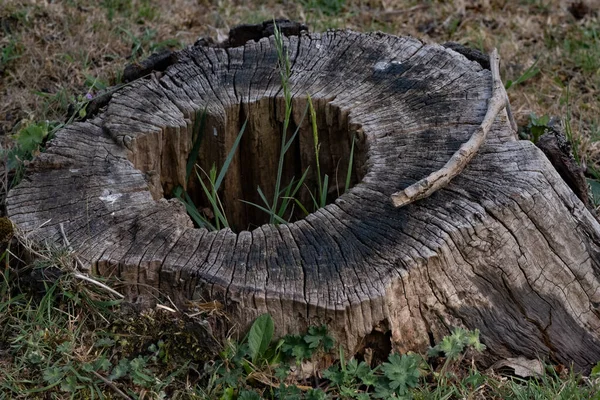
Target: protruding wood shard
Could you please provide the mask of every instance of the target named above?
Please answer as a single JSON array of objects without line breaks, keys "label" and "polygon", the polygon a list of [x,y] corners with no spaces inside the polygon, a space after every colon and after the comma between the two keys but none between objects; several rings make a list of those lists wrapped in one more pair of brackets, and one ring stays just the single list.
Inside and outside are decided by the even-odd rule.
[{"label": "protruding wood shard", "polygon": [[[270,312],[279,334],[297,333],[312,325],[326,323],[332,333],[350,352],[362,346],[375,326],[398,350],[426,351],[431,340],[438,341],[455,326],[480,329],[489,363],[504,357],[546,358],[586,371],[600,359],[600,226],[539,150],[529,142],[516,140],[508,115],[500,111],[507,101],[493,61],[493,73],[452,50],[405,37],[344,31],[286,37],[292,68],[290,84],[294,100],[293,127],[299,127],[298,140],[284,164],[285,180],[309,170],[309,180],[315,180],[314,144],[309,122],[302,119],[308,93],[314,102],[321,143],[320,166],[330,175],[332,203],[297,222],[285,225],[264,225],[264,217],[238,200],[260,201],[255,186],[272,193],[284,110],[273,37],[248,41],[244,46],[224,48],[196,45],[174,54],[175,64],[116,91],[103,109],[91,119],[73,124],[58,132],[46,151],[33,162],[23,182],[7,195],[8,215],[19,230],[38,241],[69,242],[82,263],[90,265],[96,274],[118,276],[125,282],[129,299],[164,293],[176,301],[219,302],[231,316],[231,321],[245,329],[261,313]],[[249,121],[219,195],[239,234],[227,229],[215,232],[195,228],[183,205],[172,196],[175,186],[184,185],[201,210],[207,205],[197,182],[185,180],[196,115],[206,109],[206,125],[197,163],[205,170],[222,165],[243,121]],[[411,186],[404,196],[412,201],[437,189],[431,196],[396,209],[390,200],[391,195]],[[355,143],[351,190],[342,193],[353,139]]]}]

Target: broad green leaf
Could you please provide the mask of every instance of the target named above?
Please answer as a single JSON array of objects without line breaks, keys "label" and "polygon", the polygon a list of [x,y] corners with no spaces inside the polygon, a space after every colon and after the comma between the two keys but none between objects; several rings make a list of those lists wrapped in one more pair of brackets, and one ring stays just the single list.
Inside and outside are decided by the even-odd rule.
[{"label": "broad green leaf", "polygon": [[274,325],[273,320],[269,314],[263,314],[256,319],[251,328],[249,333],[248,340],[249,350],[253,363],[256,363],[265,353],[271,341],[274,330]]},{"label": "broad green leaf", "polygon": [[388,357],[388,362],[382,364],[382,370],[387,378],[389,379],[389,387],[401,396],[407,393],[408,390],[417,386],[420,375],[417,362],[413,356],[393,354]]}]

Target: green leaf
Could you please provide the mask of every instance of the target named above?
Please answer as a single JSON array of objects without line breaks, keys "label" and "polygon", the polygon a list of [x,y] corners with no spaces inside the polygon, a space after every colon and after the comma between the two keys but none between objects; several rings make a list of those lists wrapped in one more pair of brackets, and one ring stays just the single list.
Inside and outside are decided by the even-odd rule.
[{"label": "green leaf", "polygon": [[478,329],[476,329],[472,331],[467,331],[467,345],[471,347],[477,351],[480,352],[484,351],[486,348],[486,346],[480,342],[479,336],[480,332]]},{"label": "green leaf", "polygon": [[339,389],[340,397],[345,399],[346,398],[354,398],[357,393],[355,392],[357,392],[356,388],[342,385]]},{"label": "green leaf", "polygon": [[306,334],[304,338],[305,342],[309,344],[309,347],[313,349],[318,347],[322,343],[324,351],[328,351],[333,348],[334,344],[334,340],[328,335],[327,326],[322,324],[320,327],[313,326],[309,327],[307,335]]},{"label": "green leaf", "polygon": [[65,375],[65,374],[62,368],[58,367],[50,367],[46,369],[45,368],[42,374],[42,377],[45,382],[49,384],[54,384],[62,380]]},{"label": "green leaf", "polygon": [[464,348],[464,344],[457,336],[451,335],[443,338],[441,342],[438,346],[440,350],[444,352],[445,356],[451,359],[455,359],[463,352]]},{"label": "green leaf", "polygon": [[312,350],[305,341],[304,338],[298,335],[288,335],[284,337],[284,343],[282,346],[282,351],[289,356],[296,358],[299,362],[306,359],[310,358],[312,355]]},{"label": "green leaf", "polygon": [[247,390],[243,390],[239,393],[238,400],[261,400],[261,398],[257,392]]},{"label": "green leaf", "polygon": [[72,349],[72,346],[71,342],[67,341],[62,343],[56,347],[56,351],[60,353],[70,353]]},{"label": "green leaf", "polygon": [[378,384],[380,385],[375,386],[375,393],[373,394],[373,398],[386,399],[392,399],[397,397],[395,392],[389,388],[389,386],[382,384]]},{"label": "green leaf", "polygon": [[306,393],[305,399],[308,400],[325,400],[329,397],[327,395],[323,390],[319,389],[309,389]]},{"label": "green leaf", "polygon": [[335,364],[330,367],[322,372],[322,376],[338,386],[342,385],[346,382],[347,378],[345,371],[341,370],[339,365]]},{"label": "green leaf", "polygon": [[112,372],[109,377],[109,380],[113,381],[118,379],[126,375],[130,370],[130,363],[128,359],[121,359],[118,364],[114,367]]},{"label": "green leaf", "polygon": [[48,133],[48,123],[33,123],[20,130],[16,137],[16,141],[19,147],[23,150],[27,152],[32,152],[38,149],[41,144]]},{"label": "green leaf", "polygon": [[65,379],[61,382],[60,386],[60,390],[64,392],[68,392],[72,393],[78,390],[79,386],[77,384],[77,380],[76,376],[70,375],[69,375],[65,377]]},{"label": "green leaf", "polygon": [[110,361],[103,355],[102,355],[97,359],[95,360],[93,364],[96,371],[108,371],[108,370],[112,365]]},{"label": "green leaf", "polygon": [[600,361],[592,368],[591,372],[591,376],[595,376],[600,374]]},{"label": "green leaf", "polygon": [[364,385],[369,386],[375,386],[378,380],[378,378],[375,373],[376,369],[371,369],[368,364],[363,361],[359,365],[356,371],[356,375]]},{"label": "green leaf", "polygon": [[223,394],[220,399],[223,400],[234,400],[235,398],[235,389],[232,387],[228,387],[224,390]]},{"label": "green leaf", "polygon": [[389,380],[389,387],[399,395],[405,395],[409,389],[417,386],[420,374],[417,361],[414,356],[393,354],[389,356],[388,361],[382,364],[382,370],[384,374]]},{"label": "green leaf", "polygon": [[249,350],[253,363],[256,363],[259,359],[263,357],[271,341],[274,330],[274,325],[273,320],[269,314],[263,314],[256,319],[251,328],[249,333],[248,340]]}]

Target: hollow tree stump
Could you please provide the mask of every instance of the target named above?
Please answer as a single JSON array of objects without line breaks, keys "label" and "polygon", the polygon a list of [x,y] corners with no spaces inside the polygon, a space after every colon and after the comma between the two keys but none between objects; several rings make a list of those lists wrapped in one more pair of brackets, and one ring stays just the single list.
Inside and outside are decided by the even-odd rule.
[{"label": "hollow tree stump", "polygon": [[[279,334],[302,331],[309,325],[325,323],[347,349],[354,351],[373,329],[390,333],[396,349],[422,351],[458,326],[479,330],[492,358],[513,356],[544,357],[587,370],[600,359],[599,224],[561,179],[543,154],[529,142],[516,140],[504,111],[498,116],[482,148],[461,174],[431,197],[394,209],[389,196],[441,167],[482,122],[492,90],[491,72],[453,50],[406,37],[343,31],[285,38],[292,66],[290,82],[294,97],[293,125],[300,126],[298,141],[286,162],[284,177],[298,176],[310,166],[309,181],[315,182],[313,141],[308,119],[301,119],[309,93],[315,104],[321,143],[321,168],[343,183],[352,141],[356,137],[352,188],[325,207],[296,222],[279,226],[265,224],[264,215],[238,200],[257,201],[256,186],[272,193],[284,111],[281,86],[273,37],[231,48],[194,46],[177,53],[178,62],[163,72],[136,81],[115,93],[105,110],[93,119],[63,128],[30,167],[25,180],[7,196],[8,215],[20,229],[38,242],[63,242],[60,225],[81,259],[90,263],[97,274],[118,276],[126,282],[129,298],[155,292],[155,288],[181,302],[187,299],[219,300],[243,328],[264,311],[272,314]],[[191,147],[194,122],[205,109],[206,127],[198,163],[206,170],[222,164],[244,120],[248,125],[224,183],[221,197],[238,233],[225,229],[215,232],[195,228],[180,201],[172,198],[174,188],[182,184],[201,202],[203,197],[193,179],[186,181],[185,168]]]}]

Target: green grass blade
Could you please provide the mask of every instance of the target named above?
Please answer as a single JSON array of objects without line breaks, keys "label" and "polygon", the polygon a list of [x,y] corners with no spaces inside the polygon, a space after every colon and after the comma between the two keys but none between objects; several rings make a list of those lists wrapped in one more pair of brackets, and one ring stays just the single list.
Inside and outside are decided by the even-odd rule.
[{"label": "green grass blade", "polygon": [[323,190],[322,184],[319,155],[320,151],[320,147],[318,133],[316,117],[316,113],[313,105],[311,96],[307,92],[307,97],[310,114],[311,125],[312,129],[314,146],[316,166],[317,171],[318,185],[318,190],[321,194]]},{"label": "green grass blade", "polygon": [[[283,150],[284,154],[287,153],[287,152],[293,143],[299,132],[302,123],[300,123],[296,128],[293,134],[290,138],[285,145]],[[301,118],[301,122],[302,120],[303,122],[306,117],[308,110],[308,104],[305,109]]]},{"label": "green grass blade", "polygon": [[295,198],[297,193],[304,183],[308,173],[309,168],[307,168],[300,179],[297,181],[296,185],[292,191],[288,190],[294,185],[294,178],[287,187],[286,193],[284,195],[281,207],[277,215],[283,219],[289,205],[291,199]]},{"label": "green grass blade", "polygon": [[303,185],[308,173],[310,168],[307,168],[301,177],[298,181],[295,188],[294,189],[291,194],[292,197],[296,197],[295,196],[301,187]]},{"label": "green grass blade", "polygon": [[277,175],[271,208],[272,211],[270,223],[274,222],[274,212],[277,208],[281,183],[284,162],[285,150],[288,144],[286,138],[292,110],[291,98],[291,94],[289,86],[289,77],[291,73],[289,58],[283,42],[283,37],[275,20],[273,20],[274,26],[275,47],[277,52],[280,71],[281,82],[285,100],[285,115],[282,133],[280,153],[277,171]]},{"label": "green grass blade", "polygon": [[325,207],[327,199],[328,187],[328,183],[329,177],[326,173],[324,177],[322,192],[320,194],[320,206],[319,208]]},{"label": "green grass blade", "polygon": [[228,223],[223,211],[219,207],[220,201],[217,200],[217,194],[215,189],[214,191],[214,184],[212,180],[216,173],[213,165],[213,169],[211,171],[211,175],[206,174],[206,172],[202,170],[202,171],[208,178],[212,187],[210,188],[206,185],[197,171],[196,173],[202,187],[204,193],[208,199],[213,209],[213,213],[215,217],[215,224],[216,230],[220,230],[222,224],[224,228],[225,227],[229,227]]},{"label": "green grass blade", "polygon": [[289,203],[292,197],[291,194],[292,188],[294,183],[294,179],[292,179],[292,181],[286,186],[285,191],[280,197],[281,203],[279,208],[276,213],[279,216],[285,220],[284,216],[289,205]]},{"label": "green grass blade", "polygon": [[279,196],[282,201],[279,209],[277,213],[277,215],[278,215],[283,218],[284,213],[288,206],[290,199],[290,195],[294,181],[294,177],[293,176],[290,182],[282,191]]},{"label": "green grass blade", "polygon": [[197,160],[205,126],[206,120],[206,106],[200,115],[199,122],[198,119],[199,113],[196,113],[196,117],[194,123],[192,131],[193,139],[193,146],[187,162],[186,169],[186,183],[190,177]]},{"label": "green grass blade", "polygon": [[259,195],[265,204],[267,208],[270,208],[270,205],[263,192],[260,187],[257,187],[257,191]]},{"label": "green grass blade", "polygon": [[275,220],[280,223],[284,224],[288,222],[286,221],[271,211],[271,210],[261,206],[255,203],[243,200],[239,200],[244,203],[251,205],[268,214]]},{"label": "green grass blade", "polygon": [[198,211],[196,207],[187,193],[185,193],[185,200],[182,196],[183,192],[182,188],[179,186],[174,190],[174,194],[179,201],[183,203],[186,208],[188,214],[200,228],[206,228],[210,230],[215,230],[215,227],[202,216]]},{"label": "green grass blade", "polygon": [[319,204],[315,196],[311,190],[305,185],[308,191],[313,202],[313,207],[315,210],[319,208]]},{"label": "green grass blade", "polygon": [[218,191],[226,173],[238,147],[246,127],[248,120],[246,119],[236,138],[236,139],[224,163],[216,180],[214,184],[214,188],[215,192]]},{"label": "green grass blade", "polygon": [[356,137],[354,134],[353,136],[350,155],[345,184],[345,188],[344,192],[347,192],[350,186],[352,172],[353,164],[353,160],[355,145],[355,141]]},{"label": "green grass blade", "polygon": [[306,216],[310,214],[306,208],[304,206],[297,198],[293,198],[296,204],[301,210],[305,215]]}]

